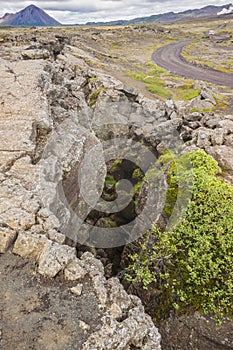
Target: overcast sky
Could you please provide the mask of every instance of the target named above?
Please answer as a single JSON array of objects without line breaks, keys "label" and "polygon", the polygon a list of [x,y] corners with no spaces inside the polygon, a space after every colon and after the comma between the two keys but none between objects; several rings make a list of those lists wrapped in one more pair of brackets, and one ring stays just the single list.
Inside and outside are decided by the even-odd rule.
[{"label": "overcast sky", "polygon": [[64,24],[81,23],[85,23],[89,21],[106,21],[120,19],[128,19],[141,16],[162,13],[172,11],[177,12],[189,9],[200,8],[209,5],[223,5],[230,2],[226,0],[211,1],[205,0],[189,1],[191,0],[179,0],[175,1],[169,0],[65,0],[61,1],[51,0],[41,0],[37,1],[29,0],[30,1],[16,0],[5,1],[0,0],[0,17],[7,12],[16,12],[31,4],[33,4],[45,10],[49,14]]}]

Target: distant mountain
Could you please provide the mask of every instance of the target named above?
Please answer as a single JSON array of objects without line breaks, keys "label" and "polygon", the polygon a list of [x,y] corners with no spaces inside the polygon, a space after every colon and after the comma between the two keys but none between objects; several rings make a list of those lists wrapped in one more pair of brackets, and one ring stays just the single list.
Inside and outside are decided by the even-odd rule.
[{"label": "distant mountain", "polygon": [[[200,9],[188,10],[182,12],[174,13],[176,12],[171,12],[160,14],[143,17],[140,17],[129,20],[119,20],[107,22],[89,22],[85,25],[123,25],[138,24],[161,23],[165,24],[168,23],[172,23],[184,20],[189,20],[207,17],[218,17],[233,16],[233,4],[225,4],[227,5],[217,6],[210,5],[204,7]],[[43,10],[33,5],[30,5],[24,9],[14,14],[6,13],[0,20],[0,26],[6,25],[11,26],[57,26],[62,25],[57,21],[51,17]]]},{"label": "distant mountain", "polygon": [[217,6],[212,5],[206,6],[200,9],[188,10],[181,12],[176,13],[172,12],[144,17],[135,18],[130,20],[122,20],[107,22],[88,22],[87,25],[127,25],[131,24],[164,23],[172,23],[184,20],[194,19],[208,17],[222,16],[232,14],[233,4],[225,4],[227,5]]},{"label": "distant mountain", "polygon": [[62,25],[57,21],[51,17],[45,12],[41,9],[33,5],[30,5],[24,9],[14,14],[6,14],[1,18],[0,19],[0,24],[1,26],[5,25],[12,26],[55,26]]},{"label": "distant mountain", "polygon": [[9,21],[14,18],[15,14],[11,14],[7,13],[1,18],[0,19],[0,23],[6,22]]},{"label": "distant mountain", "polygon": [[224,15],[233,14],[233,5],[232,4],[227,8],[223,8],[222,11],[221,11],[218,13],[216,14],[219,16]]}]

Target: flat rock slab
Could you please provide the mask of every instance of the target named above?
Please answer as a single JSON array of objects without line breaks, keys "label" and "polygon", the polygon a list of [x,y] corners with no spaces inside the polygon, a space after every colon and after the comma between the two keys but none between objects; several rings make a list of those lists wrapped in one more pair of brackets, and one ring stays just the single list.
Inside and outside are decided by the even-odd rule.
[{"label": "flat rock slab", "polygon": [[33,151],[34,147],[32,138],[33,130],[33,123],[37,120],[41,119],[41,114],[44,110],[42,106],[41,92],[38,87],[38,81],[43,71],[46,62],[38,61],[29,61],[8,62],[0,59],[0,152],[8,151],[12,152],[27,151]]}]

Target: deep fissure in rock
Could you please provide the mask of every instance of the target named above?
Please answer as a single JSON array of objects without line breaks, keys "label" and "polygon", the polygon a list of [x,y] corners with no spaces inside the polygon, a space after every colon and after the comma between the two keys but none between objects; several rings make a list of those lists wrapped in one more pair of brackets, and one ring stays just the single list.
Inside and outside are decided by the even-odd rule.
[{"label": "deep fissure in rock", "polygon": [[[115,159],[106,163],[107,173],[101,198],[110,203],[118,198],[117,187],[121,179],[128,180],[132,185],[132,192],[125,192],[122,188],[122,194],[126,197],[130,197],[130,203],[122,210],[110,214],[93,209],[90,212],[84,221],[90,225],[100,227],[112,227],[116,228],[131,222],[140,214],[141,208],[139,208],[139,196],[143,181],[145,175],[141,169],[131,161],[126,159]],[[94,253],[96,257],[100,259],[105,267],[105,271],[107,278],[121,274],[122,268],[121,263],[124,246],[114,248],[96,249],[86,247],[88,246],[77,244],[78,255],[90,249]],[[76,211],[77,199],[79,197],[78,178],[78,171],[74,167],[63,181],[63,187],[68,202],[74,212]]]},{"label": "deep fissure in rock", "polygon": [[139,213],[138,212],[138,205],[140,188],[141,188],[144,175],[141,169],[132,162],[126,159],[117,159],[111,161],[106,164],[107,168],[107,175],[105,179],[104,189],[102,193],[101,198],[107,202],[111,202],[117,199],[117,188],[119,181],[124,179],[128,180],[132,184],[133,188],[130,193],[126,190],[124,188],[120,189],[124,197],[128,197],[131,198],[130,203],[123,209],[118,212],[106,215],[106,213],[93,209],[85,220],[90,223],[92,222],[96,226],[105,227],[106,225],[111,227],[118,227],[129,223],[133,221]]}]

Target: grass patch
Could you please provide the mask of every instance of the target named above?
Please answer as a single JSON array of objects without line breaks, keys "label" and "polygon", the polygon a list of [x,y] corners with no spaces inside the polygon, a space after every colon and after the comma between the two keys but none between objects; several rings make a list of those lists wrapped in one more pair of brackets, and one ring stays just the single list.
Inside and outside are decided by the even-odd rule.
[{"label": "grass patch", "polygon": [[92,67],[101,68],[105,67],[104,66],[104,64],[100,62],[95,61],[90,59],[84,59],[86,64],[87,64]]},{"label": "grass patch", "polygon": [[[200,92],[200,89],[193,89],[193,83],[190,79],[184,80],[185,82],[183,85],[175,88],[166,88],[165,85],[166,78],[171,74],[164,69],[159,67],[155,64],[151,63],[147,63],[147,67],[151,68],[147,75],[141,72],[132,72],[128,73],[128,76],[140,81],[144,82],[147,89],[151,92],[163,98],[172,98],[176,101],[179,100],[183,100],[188,101],[198,96]],[[174,77],[174,80],[180,81],[183,78],[178,78]],[[173,80],[170,76],[169,78]]]},{"label": "grass patch", "polygon": [[225,96],[218,94],[220,95],[214,95],[214,97],[216,101],[217,105],[216,103],[215,109],[220,108],[224,108],[228,106],[228,104],[227,100]]},{"label": "grass patch", "polygon": [[170,91],[163,87],[164,83],[162,84],[160,84],[162,83],[157,81],[152,83],[146,84],[147,89],[151,92],[161,97],[167,98],[172,97],[172,93],[171,95]]},{"label": "grass patch", "polygon": [[165,83],[160,77],[159,79],[159,73],[156,69],[156,71],[152,70],[154,71],[150,72],[150,75],[146,75],[143,73],[138,72],[134,73],[128,73],[128,77],[129,76],[137,80],[139,80],[145,83],[146,88],[151,92],[163,98],[167,98],[172,97],[172,95],[170,91],[164,87]]},{"label": "grass patch", "polygon": [[[195,42],[185,47],[182,52],[182,56],[189,62],[198,65],[203,66],[217,70],[227,73],[232,73],[232,57],[228,55],[226,49],[225,51],[224,47],[222,43],[222,49],[218,50],[208,43],[208,44],[200,42]],[[226,48],[227,50],[227,45]]]},{"label": "grass patch", "polygon": [[112,227],[115,228],[113,227],[117,227],[117,223],[111,218],[110,217],[106,217],[105,219],[108,224]]},{"label": "grass patch", "polygon": [[200,92],[200,89],[193,89],[193,85],[186,84],[182,86],[181,86],[176,89],[175,94],[176,99],[181,99],[187,101],[188,101],[198,96]]},{"label": "grass patch", "polygon": [[212,111],[213,111],[214,108],[207,108],[199,109],[195,107],[191,109],[190,113],[198,112],[199,113],[208,113]]},{"label": "grass patch", "polygon": [[93,77],[88,79],[89,83],[96,81],[97,81],[97,77]]},{"label": "grass patch", "polygon": [[155,76],[160,76],[162,74],[168,73],[166,72],[168,71],[160,67],[154,63],[150,62],[149,62],[145,65],[149,68],[151,68],[151,74],[153,74]]}]

